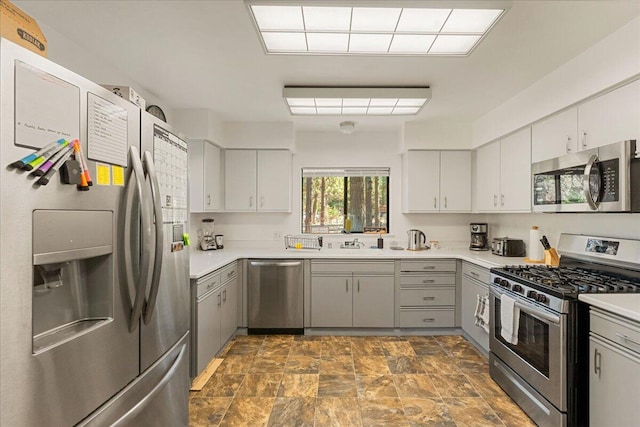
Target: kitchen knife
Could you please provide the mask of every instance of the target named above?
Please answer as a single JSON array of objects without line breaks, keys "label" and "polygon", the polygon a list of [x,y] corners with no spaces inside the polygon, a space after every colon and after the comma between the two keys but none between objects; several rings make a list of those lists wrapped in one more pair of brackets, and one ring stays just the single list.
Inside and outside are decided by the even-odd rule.
[{"label": "kitchen knife", "polygon": [[543,235],[541,240],[540,240],[545,250],[547,250],[551,249],[551,246],[546,236],[544,235]]}]

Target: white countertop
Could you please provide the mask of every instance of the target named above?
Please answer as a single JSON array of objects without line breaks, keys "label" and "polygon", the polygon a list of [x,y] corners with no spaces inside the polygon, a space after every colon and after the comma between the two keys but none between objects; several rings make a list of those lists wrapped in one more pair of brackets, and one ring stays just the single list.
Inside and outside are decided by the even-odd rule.
[{"label": "white countertop", "polygon": [[638,322],[640,322],[640,294],[583,294],[579,295],[579,300],[591,305]]},{"label": "white countertop", "polygon": [[236,260],[246,258],[287,259],[443,259],[462,259],[486,268],[500,267],[505,265],[524,264],[523,257],[502,257],[494,255],[489,251],[478,252],[467,249],[441,249],[418,251],[364,248],[360,249],[333,249],[323,248],[319,250],[293,249],[286,250],[282,247],[261,247],[257,244],[253,247],[249,244],[244,244],[237,247],[225,244],[225,248],[221,250],[207,251],[201,251],[192,245],[190,255],[190,279],[197,279]]}]

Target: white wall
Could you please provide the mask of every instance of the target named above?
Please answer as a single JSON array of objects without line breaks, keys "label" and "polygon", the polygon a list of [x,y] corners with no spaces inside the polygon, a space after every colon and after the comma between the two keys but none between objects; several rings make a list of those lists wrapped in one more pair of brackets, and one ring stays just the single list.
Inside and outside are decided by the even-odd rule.
[{"label": "white wall", "polygon": [[472,138],[472,127],[470,123],[466,123],[447,121],[439,121],[417,122],[407,122],[404,126],[404,131],[403,144],[400,151],[412,149],[467,149],[471,148]]},{"label": "white wall", "polygon": [[345,135],[338,132],[300,132],[296,134],[295,151],[293,158],[293,176],[292,213],[253,214],[249,213],[192,214],[191,218],[192,224],[192,234],[195,235],[203,217],[214,217],[217,233],[225,234],[225,239],[236,240],[257,240],[282,242],[281,238],[275,239],[274,233],[289,234],[301,234],[301,193],[302,189],[301,168],[306,167],[390,167],[390,234],[387,238],[389,242],[394,240],[402,245],[406,245],[406,230],[416,228],[423,230],[429,239],[438,240],[454,245],[469,245],[469,223],[477,221],[485,216],[466,214],[401,214],[401,155],[400,150],[402,135],[400,131],[380,132],[359,132],[349,135]]},{"label": "white wall", "polygon": [[224,122],[224,138],[226,148],[282,148],[295,150],[294,129],[293,122]]},{"label": "white wall", "polygon": [[174,109],[174,119],[173,124],[184,133],[187,138],[192,139],[206,139],[224,147],[224,125],[222,121],[213,111],[206,109]]},{"label": "white wall", "polygon": [[556,247],[561,233],[585,234],[592,235],[636,239],[640,239],[640,214],[624,214],[584,213],[582,214],[500,214],[488,215],[489,228],[491,237],[509,237],[523,239],[529,246],[529,231],[532,225],[538,225],[542,233],[547,236],[552,246]]},{"label": "white wall", "polygon": [[473,123],[473,147],[477,147],[529,124],[568,106],[615,85],[640,73],[640,16],[583,52],[509,100]]}]

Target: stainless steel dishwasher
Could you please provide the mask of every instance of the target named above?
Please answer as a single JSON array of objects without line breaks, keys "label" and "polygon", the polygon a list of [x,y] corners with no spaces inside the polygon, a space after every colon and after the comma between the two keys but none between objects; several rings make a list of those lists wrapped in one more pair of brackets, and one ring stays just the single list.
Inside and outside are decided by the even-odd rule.
[{"label": "stainless steel dishwasher", "polygon": [[249,259],[247,288],[248,300],[248,334],[274,334],[278,333],[297,334],[303,334],[303,260],[277,260],[271,259],[265,260]]}]

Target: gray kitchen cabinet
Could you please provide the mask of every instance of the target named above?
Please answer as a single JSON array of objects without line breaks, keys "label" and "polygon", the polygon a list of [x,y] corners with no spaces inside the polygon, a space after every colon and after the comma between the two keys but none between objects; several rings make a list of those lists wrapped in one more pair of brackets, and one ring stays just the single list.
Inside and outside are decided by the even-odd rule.
[{"label": "gray kitchen cabinet", "polygon": [[210,141],[206,140],[189,140],[189,202],[191,212],[221,211],[223,199],[222,193],[223,185],[222,162],[222,152],[220,148]]},{"label": "gray kitchen cabinet", "polygon": [[194,280],[192,284],[192,302],[191,343],[192,347],[191,374],[193,378],[200,374],[234,334],[237,328],[238,286],[237,262],[232,262],[226,266],[211,273],[199,279]]},{"label": "gray kitchen cabinet", "polygon": [[456,283],[456,260],[439,260],[409,261],[400,261],[400,285],[396,307],[398,323],[397,327],[406,328],[424,328],[455,327]]},{"label": "gray kitchen cabinet", "polygon": [[351,327],[353,319],[353,306],[352,302],[353,296],[352,275],[325,276],[312,276],[311,297],[311,327]]},{"label": "gray kitchen cabinet", "polygon": [[590,425],[594,427],[605,427],[609,426],[624,427],[638,426],[638,406],[640,402],[640,324],[613,314],[592,308],[590,315],[591,320],[589,344],[590,348],[589,401],[589,411]]},{"label": "gray kitchen cabinet", "polygon": [[472,340],[478,346],[487,353],[489,350],[489,335],[482,327],[475,325],[475,312],[478,296],[486,296],[489,292],[488,285],[490,276],[488,269],[480,267],[474,264],[463,262],[462,264],[461,309],[462,329]]},{"label": "gray kitchen cabinet", "polygon": [[350,262],[314,260],[311,265],[311,327],[327,327],[390,328],[394,326],[394,261],[356,261]]},{"label": "gray kitchen cabinet", "polygon": [[393,276],[378,276],[354,275],[353,280],[353,327],[392,327],[394,322],[394,280]]},{"label": "gray kitchen cabinet", "polygon": [[471,151],[445,151],[409,150],[403,157],[403,200],[402,207],[404,213],[433,212],[469,212],[471,208]]}]

